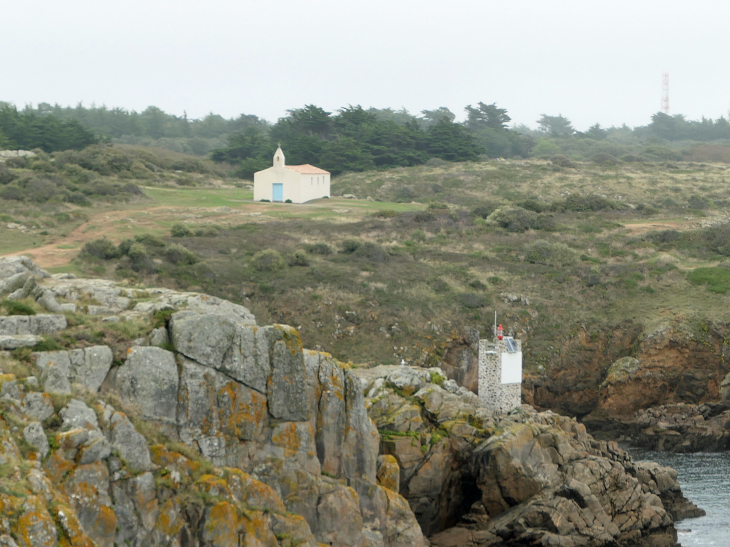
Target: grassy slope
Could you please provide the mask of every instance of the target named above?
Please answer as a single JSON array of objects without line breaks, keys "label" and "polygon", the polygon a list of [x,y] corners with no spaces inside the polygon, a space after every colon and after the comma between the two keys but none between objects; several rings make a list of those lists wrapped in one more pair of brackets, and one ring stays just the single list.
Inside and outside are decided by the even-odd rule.
[{"label": "grassy slope", "polygon": [[[699,317],[727,321],[727,297],[689,283],[686,272],[698,266],[716,265],[723,257],[700,245],[663,246],[644,236],[653,230],[669,228],[695,233],[702,216],[724,216],[723,208],[730,197],[724,166],[689,164],[623,164],[615,168],[579,163],[576,169],[562,169],[543,162],[490,162],[431,166],[341,176],[332,184],[335,194],[356,194],[361,200],[324,199],[305,205],[251,204],[249,190],[236,188],[145,188],[149,200],[120,205],[98,205],[82,211],[91,220],[69,236],[55,235],[55,246],[69,246],[69,259],[83,242],[102,234],[115,242],[147,232],[165,236],[166,244],[181,243],[201,257],[196,265],[175,265],[166,260],[163,248],[149,248],[156,273],[133,273],[126,260],[82,261],[77,266],[96,275],[135,277],[141,282],[202,289],[248,305],[263,324],[276,321],[300,327],[305,345],[332,351],[338,358],[360,362],[437,362],[443,348],[468,326],[488,333],[495,308],[506,327],[522,334],[526,341],[528,368],[560,357],[559,339],[582,325],[592,332],[627,319],[652,328],[675,321],[694,322]],[[573,193],[600,194],[633,206],[644,205],[643,212],[635,209],[546,213],[557,226],[553,231],[511,232],[476,220],[468,211],[484,201],[515,204],[531,198],[550,203]],[[575,263],[563,266],[528,262],[528,249],[537,240],[563,243],[575,252]],[[213,224],[221,229],[216,237],[167,238],[172,223],[183,221],[193,229]],[[275,249],[282,255],[284,266],[273,271],[256,269],[255,254],[263,249]],[[704,211],[687,210],[687,200],[693,193],[714,201],[714,207]],[[371,245],[351,254],[340,252],[349,238]],[[448,204],[448,209],[432,209],[432,216],[415,215],[430,201]],[[334,250],[330,255],[307,253],[307,249],[320,242]],[[506,294],[528,297],[530,305],[504,302]],[[384,208],[396,215],[384,218],[371,214]]]}]

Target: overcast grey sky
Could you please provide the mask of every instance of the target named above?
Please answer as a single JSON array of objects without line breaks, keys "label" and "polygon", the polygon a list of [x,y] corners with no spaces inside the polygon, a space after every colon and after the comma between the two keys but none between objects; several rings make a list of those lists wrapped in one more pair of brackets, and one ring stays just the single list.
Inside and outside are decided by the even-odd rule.
[{"label": "overcast grey sky", "polygon": [[507,109],[514,122],[534,126],[541,113],[565,115],[582,131],[597,121],[603,125],[645,125],[661,105],[661,73],[669,71],[671,112],[694,118],[725,116],[730,108],[730,74],[728,68],[730,4],[718,1],[596,0],[209,0],[205,2],[189,0],[0,0],[0,99],[18,104],[46,102],[74,105],[79,102],[141,110],[152,104],[174,114],[200,117],[211,111],[230,117],[246,112],[274,121],[290,109],[313,103],[331,111],[346,105],[405,108],[414,113],[444,105],[462,117],[464,106],[484,101]]}]

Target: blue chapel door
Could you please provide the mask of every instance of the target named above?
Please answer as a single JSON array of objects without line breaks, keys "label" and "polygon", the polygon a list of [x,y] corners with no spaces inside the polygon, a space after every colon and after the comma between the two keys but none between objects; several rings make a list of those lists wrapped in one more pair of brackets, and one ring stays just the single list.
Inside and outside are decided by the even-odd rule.
[{"label": "blue chapel door", "polygon": [[281,183],[274,183],[273,186],[273,196],[272,201],[277,202],[283,202],[283,184]]}]

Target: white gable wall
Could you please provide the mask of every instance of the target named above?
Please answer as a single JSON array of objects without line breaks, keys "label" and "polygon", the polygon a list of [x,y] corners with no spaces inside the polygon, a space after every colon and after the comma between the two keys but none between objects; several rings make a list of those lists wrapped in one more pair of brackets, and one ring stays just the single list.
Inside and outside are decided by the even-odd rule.
[{"label": "white gable wall", "polygon": [[279,183],[283,184],[283,201],[289,199],[294,203],[301,203],[304,201],[300,199],[300,174],[294,171],[284,168],[279,168],[272,167],[254,174],[254,201],[260,201],[263,199],[273,201],[273,183]]},{"label": "white gable wall", "polygon": [[300,195],[302,202],[323,198],[325,196],[330,196],[330,174],[301,174],[301,190]]}]

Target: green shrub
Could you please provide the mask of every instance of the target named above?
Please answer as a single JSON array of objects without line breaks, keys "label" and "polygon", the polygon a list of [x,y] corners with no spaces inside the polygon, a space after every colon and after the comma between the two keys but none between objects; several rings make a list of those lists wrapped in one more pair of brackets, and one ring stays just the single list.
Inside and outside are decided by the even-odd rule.
[{"label": "green shrub", "polygon": [[555,155],[550,158],[550,162],[553,164],[563,168],[576,168],[575,164],[565,155],[559,154],[560,155]]},{"label": "green shrub", "polygon": [[353,239],[345,239],[341,244],[341,252],[345,254],[351,254],[358,250],[361,245],[360,241]]},{"label": "green shrub", "polygon": [[473,293],[463,293],[461,296],[461,300],[464,307],[472,309],[479,308],[483,307],[489,303],[489,299],[485,295]]},{"label": "green shrub", "polygon": [[730,270],[722,267],[701,267],[694,270],[688,274],[688,280],[695,285],[705,285],[708,291],[721,294],[726,294],[730,289]]},{"label": "green shrub", "polygon": [[81,254],[105,260],[116,258],[119,255],[117,247],[109,240],[101,238],[86,243],[82,248]]},{"label": "green shrub", "polygon": [[172,237],[180,238],[185,237],[189,237],[193,235],[193,232],[187,227],[184,224],[179,223],[172,225],[170,232]]},{"label": "green shrub", "polygon": [[596,211],[610,209],[620,209],[625,208],[620,204],[607,198],[593,194],[585,195],[575,193],[566,197],[562,204],[558,203],[556,208],[570,211],[581,212]]},{"label": "green shrub", "polygon": [[127,255],[129,258],[130,267],[135,273],[152,272],[152,262],[144,245],[135,241],[129,248]]},{"label": "green shrub", "polygon": [[37,315],[34,309],[26,304],[16,301],[5,300],[0,304],[5,310],[6,315]]},{"label": "green shrub", "polygon": [[385,209],[384,210],[380,210],[374,213],[373,212],[373,216],[380,218],[392,218],[400,215],[399,211]]},{"label": "green shrub", "polygon": [[480,205],[474,208],[471,212],[472,215],[485,219],[490,216],[493,212],[499,208],[499,204],[492,202],[488,202]]},{"label": "green shrub", "polygon": [[310,245],[306,246],[306,251],[311,254],[324,255],[331,255],[333,251],[327,244],[323,243],[318,243]]},{"label": "green shrub", "polygon": [[175,243],[165,248],[164,254],[166,259],[173,264],[180,264],[191,265],[198,262],[198,257],[191,251],[182,245]]},{"label": "green shrub", "polygon": [[419,222],[427,222],[435,220],[435,215],[429,211],[419,211],[414,216],[414,221]]},{"label": "green shrub", "polygon": [[534,199],[529,199],[520,203],[520,206],[525,209],[537,213],[541,213],[549,209],[547,204]]},{"label": "green shrub", "polygon": [[691,209],[700,210],[705,210],[711,208],[711,203],[708,199],[698,195],[694,194],[690,196],[688,201],[688,205]]},{"label": "green shrub", "polygon": [[533,227],[533,226],[538,215],[521,207],[505,206],[497,209],[487,217],[487,222],[504,228],[511,232],[523,232]]},{"label": "green shrub", "polygon": [[422,230],[414,230],[411,234],[411,238],[415,241],[421,242],[425,242],[426,240],[426,233]]},{"label": "green shrub", "polygon": [[255,254],[252,259],[252,264],[255,269],[259,271],[275,271],[283,268],[286,264],[285,260],[279,252],[273,249],[266,249]]},{"label": "green shrub", "polygon": [[531,263],[542,264],[557,268],[571,265],[576,263],[580,260],[578,254],[563,243],[555,242],[550,242],[543,240],[538,240],[526,247],[526,251],[525,260]]},{"label": "green shrub", "polygon": [[353,254],[367,259],[372,262],[382,263],[388,260],[389,256],[388,252],[381,246],[375,243],[369,242],[365,242],[357,247]]},{"label": "green shrub", "polygon": [[293,267],[296,266],[301,266],[305,267],[310,265],[309,260],[307,256],[304,252],[300,251],[296,251],[293,255],[290,256],[289,261],[289,265]]},{"label": "green shrub", "polygon": [[4,185],[8,184],[12,182],[18,178],[16,174],[15,174],[2,163],[0,163],[0,185]]},{"label": "green shrub", "polygon": [[10,157],[4,162],[7,167],[12,168],[17,168],[21,169],[26,167],[27,161],[25,157]]},{"label": "green shrub", "polygon": [[127,256],[129,253],[130,249],[134,243],[134,241],[129,239],[126,239],[119,243],[118,248],[118,252],[119,256]]},{"label": "green shrub", "polygon": [[158,237],[151,234],[143,234],[135,236],[135,241],[149,247],[165,247],[164,241]]},{"label": "green shrub", "polygon": [[428,208],[430,210],[445,210],[449,208],[447,204],[439,202],[433,202],[429,203]]},{"label": "green shrub", "polygon": [[216,237],[220,235],[220,230],[213,226],[206,226],[206,227],[199,229],[195,231],[195,237]]}]

